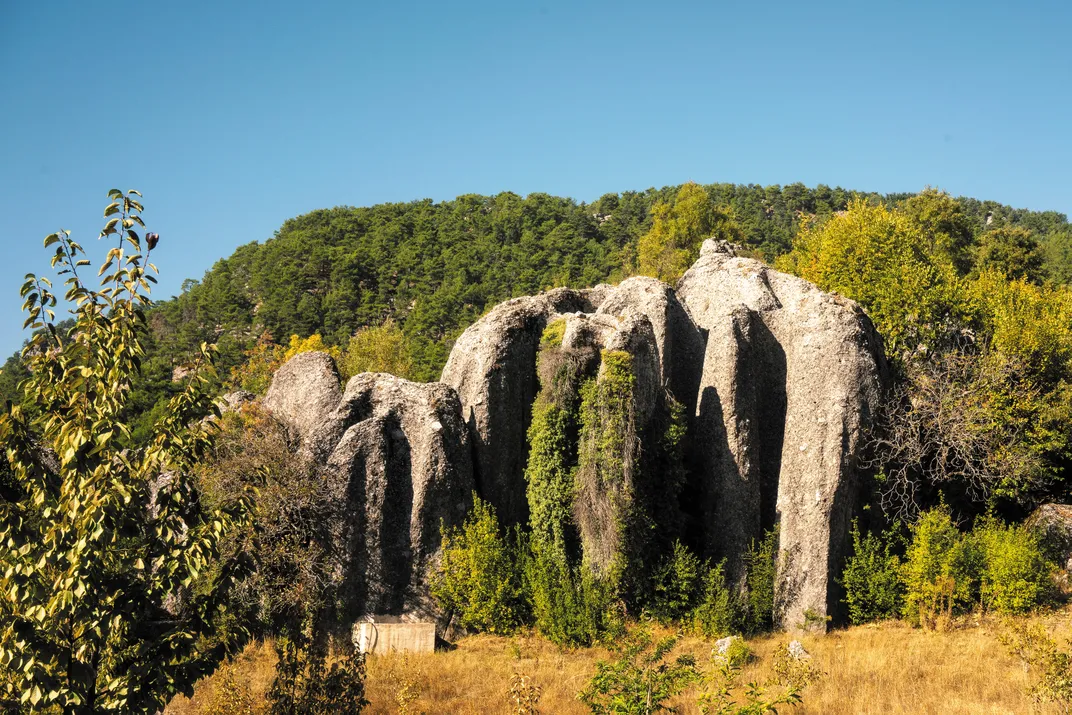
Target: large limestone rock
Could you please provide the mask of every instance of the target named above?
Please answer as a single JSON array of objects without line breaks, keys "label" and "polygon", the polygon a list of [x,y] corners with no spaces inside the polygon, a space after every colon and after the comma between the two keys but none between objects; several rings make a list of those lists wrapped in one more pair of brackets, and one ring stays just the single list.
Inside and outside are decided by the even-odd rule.
[{"label": "large limestone rock", "polygon": [[482,498],[493,504],[503,524],[526,523],[528,513],[523,473],[527,456],[526,433],[531,417],[531,405],[537,393],[536,358],[541,336],[549,320],[560,313],[593,312],[608,289],[602,286],[588,290],[557,289],[535,296],[514,299],[502,303],[467,329],[456,341],[440,380],[456,390],[461,402],[463,419],[468,425],[472,441],[475,479]]},{"label": "large limestone rock", "polygon": [[418,384],[387,374],[364,373],[351,379],[342,395],[326,378],[335,373],[330,357],[319,352],[297,355],[277,372],[265,403],[275,416],[295,431],[316,478],[324,479],[335,508],[331,522],[333,581],[343,597],[345,618],[353,619],[363,614],[401,614],[436,615],[427,588],[427,573],[440,549],[440,524],[460,525],[472,504],[473,479],[468,431],[461,419],[461,407],[454,389],[440,383]]},{"label": "large limestone rock", "polygon": [[[638,277],[589,290],[560,289],[503,303],[467,329],[456,342],[438,384],[416,384],[384,374],[358,375],[341,392],[332,359],[320,353],[299,354],[278,372],[264,404],[289,428],[304,455],[328,483],[341,515],[331,524],[339,551],[335,577],[359,613],[430,613],[426,574],[439,549],[439,523],[460,524],[470,506],[473,488],[495,507],[503,524],[528,523],[525,469],[532,404],[538,392],[537,359],[542,335],[551,321],[563,320],[560,358],[576,360],[581,373],[603,379],[605,365],[596,373],[600,349],[628,352],[634,380],[628,433],[614,480],[580,468],[572,515],[585,559],[597,574],[643,539],[622,529],[628,499],[644,500],[643,538],[704,540],[710,555],[728,557],[731,575],[740,582],[747,547],[776,523],[780,528],[780,562],[776,594],[778,623],[792,627],[805,621],[804,614],[831,615],[840,599],[835,579],[846,552],[849,522],[857,499],[857,474],[863,435],[880,398],[885,372],[880,340],[858,305],[756,261],[739,257],[725,244],[709,241],[675,290],[656,280]],[[685,455],[659,457],[671,396],[687,408]],[[686,474],[685,492],[676,489]]]},{"label": "large limestone rock", "polygon": [[758,261],[737,257],[726,244],[710,240],[704,243],[699,260],[680,280],[677,295],[699,327],[709,332],[697,405],[698,437],[704,444],[712,513],[709,533],[714,547],[731,560],[731,570],[740,573],[740,558],[751,539],[776,522],[780,525],[780,563],[776,597],[779,624],[791,627],[802,623],[807,609],[825,617],[839,601],[835,579],[846,552],[849,519],[857,497],[857,472],[862,436],[879,401],[886,370],[880,341],[865,313],[852,301],[823,292],[809,282],[773,270]]},{"label": "large limestone rock", "polygon": [[669,285],[652,278],[639,276],[627,279],[609,291],[597,310],[597,314],[619,316],[642,315],[650,322],[654,336],[654,347],[658,358],[659,383],[692,412],[695,407],[696,392],[702,366],[704,347],[703,336]]},{"label": "large limestone rock", "polygon": [[334,411],[341,398],[340,377],[334,362],[330,356],[321,352],[308,352],[298,354],[286,362],[275,374],[264,400],[264,406],[305,446],[324,419]]},{"label": "large limestone rock", "polygon": [[[1052,503],[1040,505],[1025,521],[1025,526],[1037,532],[1041,538],[1046,549],[1057,561],[1062,570],[1072,573],[1072,505]],[[1061,580],[1068,581],[1067,572]]]}]

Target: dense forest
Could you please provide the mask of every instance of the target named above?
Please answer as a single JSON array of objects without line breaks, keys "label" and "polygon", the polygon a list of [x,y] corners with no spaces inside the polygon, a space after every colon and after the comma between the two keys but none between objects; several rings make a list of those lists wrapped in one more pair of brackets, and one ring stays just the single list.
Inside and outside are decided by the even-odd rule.
[{"label": "dense forest", "polygon": [[[439,204],[428,200],[363,208],[343,207],[316,211],[287,221],[270,241],[246,244],[215,265],[200,282],[188,281],[181,296],[156,305],[152,321],[157,353],[179,363],[203,340],[218,341],[224,359],[235,363],[264,330],[283,343],[290,335],[321,334],[328,344],[344,344],[358,328],[393,319],[413,342],[420,379],[436,379],[455,336],[486,310],[505,299],[558,286],[585,286],[619,280],[634,271],[637,241],[650,227],[652,205],[672,200],[680,187],[605,195],[591,204],[543,194],[481,196],[469,195]],[[808,188],[800,184],[768,187],[716,184],[705,187],[715,205],[728,207],[743,233],[742,244],[770,262],[789,250],[802,222],[844,210],[855,193],[839,188]],[[974,234],[992,225],[1022,226],[1032,231],[1044,246],[1051,275],[1063,282],[1072,278],[1072,230],[1064,214],[1018,210],[992,202],[958,199]],[[865,195],[891,204],[908,197]]]},{"label": "dense forest", "polygon": [[[538,193],[523,197],[507,192],[492,196],[465,195],[439,204],[429,200],[364,208],[342,207],[320,210],[286,221],[269,241],[247,243],[219,262],[200,280],[185,280],[181,295],[158,303],[151,309],[152,340],[146,389],[154,393],[171,380],[171,369],[192,357],[201,341],[217,342],[225,368],[236,366],[265,331],[282,344],[292,335],[320,334],[327,344],[343,345],[357,329],[392,319],[403,329],[415,354],[417,378],[436,379],[455,336],[490,307],[505,299],[563,285],[578,287],[619,280],[635,271],[637,241],[651,226],[653,204],[672,201],[680,186],[604,195],[592,204]],[[855,195],[893,205],[910,194],[879,195],[826,187],[713,184],[705,187],[714,205],[726,207],[740,229],[741,244],[768,262],[789,251],[801,224],[844,211]],[[1063,214],[1015,209],[995,202],[959,197],[958,202],[974,236],[995,225],[1028,228],[1041,244],[1048,274],[1058,282],[1072,281],[1072,228]],[[11,377],[4,381],[4,393],[11,395]],[[5,372],[18,374],[13,361]]]}]

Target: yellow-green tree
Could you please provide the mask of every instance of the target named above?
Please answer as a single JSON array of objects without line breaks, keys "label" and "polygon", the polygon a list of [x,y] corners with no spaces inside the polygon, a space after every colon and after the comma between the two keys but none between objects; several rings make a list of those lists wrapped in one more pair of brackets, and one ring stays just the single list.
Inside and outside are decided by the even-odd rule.
[{"label": "yellow-green tree", "polygon": [[980,236],[975,257],[975,268],[980,272],[989,270],[999,272],[1009,279],[1023,279],[1035,283],[1042,283],[1046,277],[1045,263],[1042,249],[1031,231],[1021,227],[1003,226],[986,232]]},{"label": "yellow-green tree", "polygon": [[389,319],[380,326],[360,328],[353,336],[339,359],[339,366],[344,380],[364,372],[385,372],[407,379],[414,379],[415,362],[412,355],[407,337],[394,321]]},{"label": "yellow-green tree", "polygon": [[838,292],[859,302],[866,308],[886,342],[887,353],[892,357],[907,357],[917,352],[932,352],[950,340],[961,325],[969,308],[957,270],[945,249],[935,250],[932,235],[906,213],[856,199],[846,211],[820,224],[803,227],[791,251],[776,262],[777,267],[799,275],[825,290]]},{"label": "yellow-green tree", "polygon": [[931,252],[942,256],[952,261],[962,274],[970,268],[971,258],[968,250],[974,239],[974,235],[970,218],[965,214],[960,204],[946,192],[936,189],[928,188],[923,191],[899,203],[897,209],[917,225],[922,232],[925,243]]},{"label": "yellow-green tree", "polygon": [[659,202],[652,207],[653,221],[651,229],[640,238],[638,245],[639,274],[656,278],[674,284],[696,259],[703,240],[713,237],[737,242],[742,239],[743,233],[728,209],[716,207],[704,187],[690,181],[680,188],[672,204]]},{"label": "yellow-green tree", "polygon": [[0,410],[0,436],[13,479],[11,493],[0,501],[0,669],[7,670],[6,696],[18,702],[14,710],[49,710],[62,713],[155,712],[217,665],[228,645],[214,631],[214,624],[226,606],[232,578],[240,574],[240,559],[220,564],[220,544],[227,532],[248,522],[250,500],[232,493],[230,506],[210,511],[202,504],[190,472],[212,444],[218,412],[213,400],[213,349],[204,345],[189,378],[153,426],[146,445],[134,445],[127,417],[132,385],[144,355],[148,293],[155,269],[148,257],[160,237],[142,233],[140,193],[111,190],[100,239],[114,241],[100,270],[98,288],[84,284],[80,272],[90,265],[80,245],[64,230],[46,237],[45,247],[55,247],[52,264],[65,279],[65,300],[74,307],[73,326],[66,330],[55,323],[56,295],[48,278],[29,275],[22,289],[27,327],[36,331],[21,355],[30,371],[19,390],[40,409],[31,412],[10,403]]},{"label": "yellow-green tree", "polygon": [[[928,192],[893,209],[856,200],[845,213],[802,230],[791,253],[779,260],[778,266],[855,300],[867,310],[885,340],[887,352],[899,365],[902,381],[882,418],[885,430],[876,447],[897,510],[915,511],[929,484],[974,500],[994,496],[1023,501],[1054,483],[1072,450],[1072,292],[1065,286],[1039,285],[1011,266],[1035,266],[1029,251],[980,252],[993,259],[990,266],[966,276],[958,269],[957,256],[970,255],[958,211],[944,194]],[[1025,231],[1004,230],[1005,248],[1031,247]]]}]

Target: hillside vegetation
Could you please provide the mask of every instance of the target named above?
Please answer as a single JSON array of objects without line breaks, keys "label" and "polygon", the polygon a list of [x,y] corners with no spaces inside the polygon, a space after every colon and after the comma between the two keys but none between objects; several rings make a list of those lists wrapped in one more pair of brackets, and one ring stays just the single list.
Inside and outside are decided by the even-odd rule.
[{"label": "hillside vegetation", "polygon": [[[0,472],[0,595],[0,702],[22,709],[89,707],[91,712],[157,707],[253,639],[274,643],[276,670],[268,695],[273,712],[359,712],[365,704],[366,662],[331,625],[350,595],[331,579],[338,552],[331,515],[344,506],[298,455],[286,430],[254,401],[223,416],[212,398],[226,389],[265,393],[277,368],[299,352],[326,352],[302,359],[323,362],[330,387],[360,372],[390,372],[419,381],[435,380],[460,330],[505,298],[558,286],[615,282],[638,272],[674,284],[710,236],[860,303],[883,337],[892,383],[867,437],[861,517],[852,523],[853,553],[834,568],[848,619],[856,626],[899,618],[892,647],[927,650],[926,631],[953,632],[930,650],[934,663],[991,648],[992,637],[962,639],[965,620],[1038,615],[1063,600],[1065,546],[1018,522],[1042,501],[1068,501],[1072,438],[1072,232],[1064,215],[1021,211],[929,190],[913,195],[879,196],[795,185],[770,188],[691,184],[603,197],[590,205],[538,194],[323,210],[290,220],[268,242],[243,246],[172,300],[149,304],[156,233],[142,234],[140,193],[111,191],[101,236],[117,243],[104,259],[99,289],[82,283],[82,248],[64,231],[47,238],[79,309],[72,320],[56,322],[51,282],[31,275],[22,292],[34,338],[0,375],[7,460]],[[762,710],[797,703],[806,687],[809,706],[832,712],[855,676],[869,679],[860,697],[895,705],[902,686],[950,677],[948,671],[896,672],[887,651],[876,655],[882,675],[855,661],[835,677],[841,644],[867,659],[866,628],[809,642],[829,671],[817,687],[806,660],[766,640],[775,625],[780,546],[777,522],[747,543],[739,574],[698,546],[659,496],[676,496],[687,473],[686,410],[667,392],[641,435],[635,427],[636,377],[629,353],[607,349],[574,355],[564,348],[562,322],[540,327],[539,382],[526,441],[527,524],[503,519],[475,493],[467,518],[442,527],[442,552],[430,564],[430,598],[464,630],[505,636],[530,633],[548,659],[576,664],[537,672],[557,713],[579,693],[592,712],[655,712],[678,697],[709,704],[728,697]],[[484,672],[505,673],[507,661],[480,651],[506,642],[476,638],[426,664],[434,679],[379,660],[367,664],[368,694],[375,700],[394,687],[402,711],[428,689],[474,680],[467,666],[484,661]],[[603,562],[578,560],[577,493],[624,484],[634,465],[666,494],[623,488],[601,523],[622,536]],[[1068,655],[1045,637],[1024,635],[1013,650],[1045,677],[1045,698],[1068,704]],[[707,661],[712,640],[740,634],[756,642],[761,661]],[[992,683],[1016,680],[996,655],[972,702],[999,702]],[[493,695],[472,683],[427,704],[434,710]],[[777,676],[770,690],[750,690],[738,678],[768,668]],[[800,630],[826,630],[826,616],[807,609]],[[624,691],[643,709],[607,707]],[[233,677],[222,689],[240,700],[248,695]],[[518,699],[534,693],[523,680],[513,682]],[[240,711],[250,703],[228,701],[215,711]],[[930,701],[917,693],[902,697],[915,708]]]}]

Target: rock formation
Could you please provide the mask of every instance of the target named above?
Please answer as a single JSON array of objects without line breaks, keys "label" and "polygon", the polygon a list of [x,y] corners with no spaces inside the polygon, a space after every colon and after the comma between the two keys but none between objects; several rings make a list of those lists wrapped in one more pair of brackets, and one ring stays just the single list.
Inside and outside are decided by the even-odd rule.
[{"label": "rock formation", "polygon": [[885,371],[880,340],[858,305],[753,260],[737,257],[727,245],[709,240],[676,289],[642,276],[588,290],[561,289],[504,302],[467,329],[455,343],[439,383],[417,384],[383,374],[359,374],[341,391],[332,359],[320,353],[299,354],[278,371],[264,403],[289,430],[345,509],[333,528],[346,556],[338,563],[338,578],[354,596],[358,612],[429,613],[426,574],[439,546],[439,523],[460,524],[470,505],[472,489],[493,505],[504,524],[528,524],[525,471],[532,406],[541,386],[536,364],[547,325],[559,320],[560,354],[590,364],[575,379],[603,381],[606,363],[597,369],[600,351],[621,351],[631,372],[627,440],[621,442],[619,479],[606,480],[585,461],[586,437],[573,427],[578,486],[572,514],[585,560],[597,574],[622,561],[623,529],[652,533],[667,528],[679,508],[648,508],[632,527],[621,509],[632,499],[658,500],[663,491],[676,503],[679,474],[662,473],[643,461],[659,453],[668,415],[684,406],[685,453],[673,467],[687,473],[687,515],[698,527],[707,556],[728,557],[731,577],[740,582],[747,547],[777,523],[780,535],[776,622],[791,627],[802,623],[808,610],[823,619],[838,603],[834,577],[846,552],[849,521],[857,499],[857,466],[863,433],[880,398]]},{"label": "rock formation", "polygon": [[330,529],[335,548],[333,581],[345,596],[350,618],[363,614],[433,614],[427,586],[428,568],[440,548],[440,525],[459,525],[471,507],[473,483],[468,431],[461,419],[461,407],[454,389],[440,383],[418,384],[388,374],[364,373],[351,379],[341,394],[332,358],[322,353],[303,353],[292,359],[277,372],[264,404],[300,441],[300,450],[310,462],[314,477],[326,480],[328,491],[337,507]]},{"label": "rock formation", "polygon": [[577,311],[592,312],[601,302],[605,287],[587,290],[556,289],[536,296],[518,298],[502,303],[467,329],[456,341],[442,374],[441,381],[457,390],[473,443],[474,474],[480,495],[495,507],[500,519],[507,524],[526,523],[528,513],[523,475],[527,453],[526,432],[530,420],[532,403],[537,393],[536,358],[540,338],[549,319],[557,314]]},{"label": "rock formation", "polygon": [[[1072,505],[1064,504],[1049,503],[1039,506],[1023,524],[1039,534],[1047,551],[1057,558],[1059,566],[1066,572],[1072,571]],[[1068,577],[1067,573],[1060,576],[1067,581]]]},{"label": "rock formation", "polygon": [[319,352],[298,353],[276,372],[264,400],[264,406],[285,426],[294,434],[304,448],[325,417],[334,411],[341,398],[340,378],[333,359],[327,354]]},{"label": "rock formation", "polygon": [[835,579],[846,553],[849,522],[857,498],[857,463],[863,432],[878,405],[885,368],[880,341],[868,318],[855,302],[823,292],[807,281],[772,270],[760,261],[737,257],[727,244],[710,240],[702,246],[700,258],[680,280],[677,294],[701,329],[709,331],[698,403],[699,438],[706,444],[706,481],[712,489],[712,545],[734,562],[765,527],[779,524],[780,556],[776,619],[785,627],[801,624],[807,611],[824,618],[838,602]]}]

